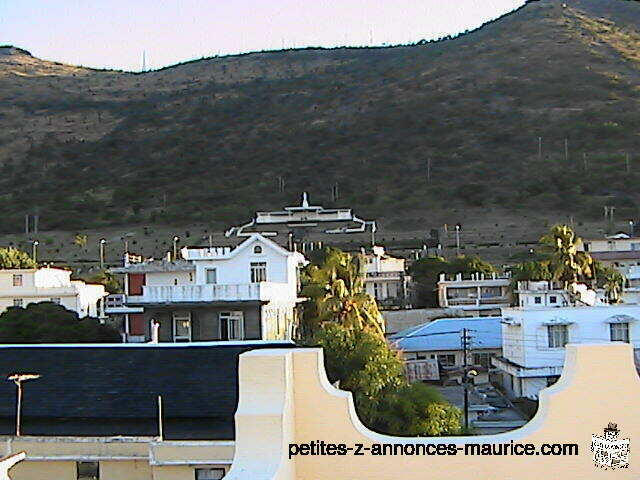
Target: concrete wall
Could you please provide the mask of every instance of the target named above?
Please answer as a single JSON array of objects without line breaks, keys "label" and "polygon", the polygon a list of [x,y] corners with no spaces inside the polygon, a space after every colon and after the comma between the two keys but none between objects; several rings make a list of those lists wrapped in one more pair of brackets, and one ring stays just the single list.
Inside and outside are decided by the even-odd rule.
[{"label": "concrete wall", "polygon": [[[363,426],[357,417],[350,394],[333,388],[326,379],[321,351],[316,349],[292,350],[263,350],[248,352],[240,356],[240,400],[236,416],[237,441],[234,462],[226,480],[346,480],[361,479],[384,480],[516,479],[521,480],[547,478],[568,480],[594,478],[633,479],[640,475],[640,457],[634,455],[634,444],[640,440],[640,382],[632,361],[633,352],[629,344],[569,345],[563,375],[557,383],[541,392],[540,406],[535,417],[522,428],[502,434],[470,437],[404,438],[377,434]],[[466,456],[462,453],[443,456],[298,456],[288,460],[288,448],[291,443],[306,443],[317,440],[369,447],[374,443],[415,444],[453,443],[459,446],[476,443],[533,443],[537,448],[546,443],[577,443],[580,454],[572,456]],[[621,438],[631,438],[631,468],[605,471],[594,465],[590,448],[593,433],[601,436],[609,422],[617,423]]]},{"label": "concrete wall", "polygon": [[196,468],[216,467],[228,469],[234,452],[234,441],[162,441],[148,437],[20,437],[1,437],[0,446],[6,453],[25,451],[27,455],[26,459],[15,466],[11,471],[11,479],[16,480],[77,480],[76,461],[99,461],[100,480],[194,480]]}]

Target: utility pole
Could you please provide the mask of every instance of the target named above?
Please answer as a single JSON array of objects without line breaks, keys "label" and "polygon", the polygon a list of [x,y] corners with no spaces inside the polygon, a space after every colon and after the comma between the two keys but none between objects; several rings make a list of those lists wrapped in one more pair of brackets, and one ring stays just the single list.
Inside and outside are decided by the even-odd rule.
[{"label": "utility pole", "polygon": [[29,214],[25,214],[25,235],[28,235],[29,233]]},{"label": "utility pole", "polygon": [[163,418],[163,407],[162,396],[158,395],[157,399],[158,409],[158,425],[159,441],[163,441],[164,437]]},{"label": "utility pole", "polygon": [[538,138],[538,157],[540,161],[542,158],[542,138],[540,135]]},{"label": "utility pole", "polygon": [[565,138],[565,159],[568,163],[569,158],[568,143],[568,138]]},{"label": "utility pole", "polygon": [[467,373],[468,361],[467,357],[468,345],[468,340],[467,329],[463,327],[462,332],[462,336],[463,362],[463,376],[462,380],[464,391],[464,425],[467,430],[469,426],[469,421],[468,417],[469,411],[468,388],[467,381]]},{"label": "utility pole", "polygon": [[106,241],[103,237],[103,239],[101,239],[99,243],[100,251],[100,267],[102,271],[104,269],[105,261],[105,247]]},{"label": "utility pole", "polygon": [[427,182],[430,183],[431,181],[431,158],[428,158],[427,161]]},{"label": "utility pole", "polygon": [[37,374],[17,374],[17,373],[8,377],[7,380],[13,381],[17,387],[17,394],[16,417],[16,436],[21,436],[21,420],[22,406],[23,388],[22,383],[25,381],[40,378],[41,375]]},{"label": "utility pole", "polygon": [[176,261],[177,259],[177,246],[179,239],[179,237],[178,236],[174,236],[173,239],[173,261]]},{"label": "utility pole", "polygon": [[630,173],[630,157],[628,153],[627,152],[625,160],[626,166],[626,172],[629,173]]},{"label": "utility pole", "polygon": [[39,244],[39,242],[38,240],[34,240],[32,244],[32,257],[33,261],[37,264],[37,248]]},{"label": "utility pole", "polygon": [[587,158],[587,153],[585,152],[583,152],[583,157],[584,169],[585,173],[588,169]]}]

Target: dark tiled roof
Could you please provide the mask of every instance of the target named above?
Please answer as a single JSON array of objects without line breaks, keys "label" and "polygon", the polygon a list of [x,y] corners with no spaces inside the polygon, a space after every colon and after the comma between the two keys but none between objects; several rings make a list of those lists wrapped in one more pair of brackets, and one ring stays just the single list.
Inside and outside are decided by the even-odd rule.
[{"label": "dark tiled roof", "polygon": [[24,383],[23,430],[26,435],[157,435],[157,396],[162,394],[166,438],[193,438],[232,439],[234,430],[233,417],[237,405],[238,389],[238,356],[245,351],[260,348],[290,348],[293,344],[285,342],[230,343],[216,344],[113,346],[0,346],[0,434],[12,434],[14,430],[16,388],[13,382],[4,380],[8,375],[17,372],[42,374],[41,378]]},{"label": "dark tiled roof", "polygon": [[590,252],[590,254],[594,259],[601,260],[617,260],[636,259],[640,260],[640,251],[623,251],[601,252]]}]

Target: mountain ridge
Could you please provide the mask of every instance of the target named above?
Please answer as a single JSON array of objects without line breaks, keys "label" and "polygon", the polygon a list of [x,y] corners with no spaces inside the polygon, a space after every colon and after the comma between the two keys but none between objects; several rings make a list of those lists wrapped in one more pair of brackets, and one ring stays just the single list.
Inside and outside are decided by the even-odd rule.
[{"label": "mountain ridge", "polygon": [[[637,216],[634,163],[639,160],[638,61],[622,54],[634,50],[637,31],[629,26],[640,19],[639,5],[616,0],[610,2],[537,0],[454,39],[413,46],[367,49],[303,49],[198,60],[140,74],[68,66],[46,61],[8,66],[0,59],[0,116],[5,126],[0,134],[0,204],[6,213],[0,221],[0,232],[20,230],[25,213],[39,212],[45,228],[68,229],[145,223],[236,222],[247,217],[247,212],[290,204],[304,189],[326,205],[349,205],[367,216],[409,226],[423,223],[430,211],[504,209],[515,212],[536,207],[589,219],[601,215],[602,205],[614,204],[622,215]],[[603,32],[605,13],[616,27]],[[334,202],[331,191],[337,182],[339,196]],[[540,136],[544,154],[537,155]]]}]

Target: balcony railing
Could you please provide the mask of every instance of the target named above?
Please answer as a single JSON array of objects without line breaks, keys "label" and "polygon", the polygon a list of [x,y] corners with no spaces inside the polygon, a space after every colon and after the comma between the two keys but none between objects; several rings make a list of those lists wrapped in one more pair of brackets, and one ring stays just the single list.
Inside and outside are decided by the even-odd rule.
[{"label": "balcony railing", "polygon": [[141,295],[128,295],[127,303],[131,305],[145,304],[225,301],[248,301],[295,300],[296,296],[295,285],[284,283],[260,282],[262,283],[231,284],[221,285],[213,284],[166,286],[143,286]]}]

